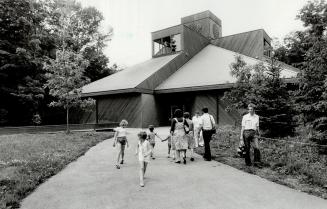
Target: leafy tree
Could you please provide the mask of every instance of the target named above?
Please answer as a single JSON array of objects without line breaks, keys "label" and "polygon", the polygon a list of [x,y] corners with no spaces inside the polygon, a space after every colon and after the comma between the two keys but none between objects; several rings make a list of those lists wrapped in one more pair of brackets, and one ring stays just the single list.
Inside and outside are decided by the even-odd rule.
[{"label": "leafy tree", "polygon": [[244,110],[250,102],[256,104],[256,111],[260,117],[260,128],[264,130],[267,136],[283,136],[291,134],[294,132],[294,124],[293,120],[294,112],[289,97],[290,95],[285,84],[280,77],[281,65],[273,58],[270,59],[270,63],[259,63],[255,65],[247,65],[241,56],[236,56],[236,60],[231,66],[231,73],[237,80],[235,86],[230,91],[226,92],[223,99],[229,104],[228,109],[237,109],[240,113],[245,111]]},{"label": "leafy tree", "polygon": [[326,104],[327,82],[326,78],[327,76],[327,38],[326,34],[327,20],[327,4],[323,1],[316,1],[312,2],[308,2],[300,11],[299,15],[297,16],[303,23],[306,28],[305,32],[302,32],[307,35],[298,43],[306,47],[301,68],[301,72],[299,76],[299,89],[295,93],[296,109],[301,116],[301,120],[307,125],[313,127],[313,137],[312,139],[320,143],[327,144],[327,102]]},{"label": "leafy tree", "polygon": [[85,85],[89,82],[89,79],[84,76],[83,75],[85,69],[88,65],[88,62],[84,59],[82,55],[75,52],[71,50],[58,50],[57,55],[55,60],[50,59],[48,65],[47,63],[45,67],[47,71],[46,75],[48,80],[45,86],[50,90],[49,94],[59,99],[50,103],[50,107],[63,107],[66,111],[67,133],[69,133],[69,110],[73,107],[90,108],[94,103],[94,99],[81,99],[81,87]]},{"label": "leafy tree", "polygon": [[57,45],[59,49],[67,47],[76,52],[83,54],[84,58],[89,61],[89,66],[85,72],[85,76],[89,77],[92,81],[100,79],[113,73],[115,69],[108,68],[109,60],[103,53],[103,50],[110,38],[113,32],[112,27],[105,33],[100,31],[101,22],[104,20],[103,16],[95,7],[89,7],[83,8],[80,3],[73,0],[56,0],[49,2],[44,0],[44,6],[49,11],[52,18],[46,19],[46,24],[50,33],[54,31],[59,41]]},{"label": "leafy tree", "polygon": [[44,35],[42,29],[42,22],[44,18],[44,12],[39,9],[38,3],[25,0],[4,0],[0,2],[0,92],[3,101],[0,105],[1,112],[5,115],[6,119],[3,124],[17,124],[30,123],[33,114],[37,111],[44,96],[44,92],[42,87],[44,82],[44,73],[42,69],[44,57],[48,52],[48,48],[43,48],[40,40],[48,39]]}]

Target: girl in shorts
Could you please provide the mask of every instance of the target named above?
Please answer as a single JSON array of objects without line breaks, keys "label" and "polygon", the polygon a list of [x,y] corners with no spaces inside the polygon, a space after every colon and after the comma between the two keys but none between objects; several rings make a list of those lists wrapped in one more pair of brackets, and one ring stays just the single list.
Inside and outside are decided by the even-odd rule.
[{"label": "girl in shorts", "polygon": [[147,139],[147,135],[146,132],[142,131],[138,134],[139,141],[137,146],[136,155],[138,155],[138,158],[140,166],[140,186],[143,187],[144,187],[144,177],[148,163],[150,162],[150,157],[152,150],[151,146],[148,140],[145,139]]},{"label": "girl in shorts", "polygon": [[[127,133],[125,128],[127,127],[128,123],[126,120],[122,120],[119,125],[119,127],[115,128],[114,131],[115,131],[113,147],[114,147],[117,145],[118,150],[119,150],[117,159],[116,168],[119,169],[120,169],[119,163],[122,164],[124,163],[124,156],[125,146],[129,147],[128,143],[127,136],[126,138]],[[120,159],[121,156],[121,161]]]}]

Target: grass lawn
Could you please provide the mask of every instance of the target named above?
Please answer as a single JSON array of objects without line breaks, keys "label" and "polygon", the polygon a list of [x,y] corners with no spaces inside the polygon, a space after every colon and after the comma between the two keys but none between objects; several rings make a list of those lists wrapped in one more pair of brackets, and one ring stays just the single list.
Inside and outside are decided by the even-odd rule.
[{"label": "grass lawn", "polygon": [[113,134],[111,133],[99,132],[74,132],[68,135],[62,132],[58,132],[52,134],[48,133],[32,134],[21,134],[0,136],[0,208],[19,208],[19,202],[36,188],[40,184],[63,169],[66,165],[75,160],[86,152],[91,147],[104,140],[110,138]]},{"label": "grass lawn", "polygon": [[[306,142],[304,137],[294,137],[284,138],[286,141],[276,141],[262,140],[259,144],[262,156],[263,168],[249,167],[245,165],[244,159],[239,157],[236,150],[238,146],[240,130],[227,126],[225,127],[220,127],[218,132],[211,142],[211,150],[214,160],[218,161],[249,173],[254,174],[280,184],[321,197],[327,200],[327,155],[319,154],[319,150],[317,147],[292,143],[289,141]],[[203,147],[196,148],[196,152],[202,155],[204,151]]]}]

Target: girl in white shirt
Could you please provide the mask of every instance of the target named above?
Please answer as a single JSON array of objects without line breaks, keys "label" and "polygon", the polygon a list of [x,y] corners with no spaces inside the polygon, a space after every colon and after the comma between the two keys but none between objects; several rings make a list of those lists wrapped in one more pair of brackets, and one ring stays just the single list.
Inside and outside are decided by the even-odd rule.
[{"label": "girl in white shirt", "polygon": [[[125,129],[128,124],[129,123],[125,120],[123,120],[120,122],[120,126],[114,129],[115,133],[114,138],[113,148],[114,147],[117,145],[118,150],[119,150],[117,159],[116,168],[119,169],[120,169],[119,163],[122,164],[124,163],[124,156],[125,146],[130,146],[128,145],[127,134],[126,129]],[[121,162],[120,159],[120,155],[121,157]]]},{"label": "girl in white shirt", "polygon": [[140,186],[143,187],[144,187],[144,176],[146,171],[147,165],[150,161],[150,157],[152,150],[152,148],[148,140],[145,139],[147,139],[147,135],[146,132],[142,131],[138,134],[139,140],[137,147],[136,154],[137,156],[138,154],[138,158],[140,166]]}]

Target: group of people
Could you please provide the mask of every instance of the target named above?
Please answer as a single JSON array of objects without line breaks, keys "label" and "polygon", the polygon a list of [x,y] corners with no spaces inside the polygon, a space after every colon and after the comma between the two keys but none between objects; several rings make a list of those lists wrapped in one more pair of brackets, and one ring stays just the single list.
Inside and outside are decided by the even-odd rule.
[{"label": "group of people", "polygon": [[[155,160],[154,151],[157,136],[163,142],[168,141],[168,158],[172,156],[175,163],[182,163],[186,164],[186,154],[187,150],[190,150],[190,161],[194,161],[194,148],[200,146],[204,146],[204,153],[203,158],[207,161],[211,161],[210,141],[216,130],[214,117],[208,113],[208,108],[202,108],[202,115],[197,111],[191,120],[190,117],[190,113],[186,112],[184,113],[179,109],[175,110],[174,117],[171,121],[170,134],[163,140],[154,130],[154,126],[150,124],[148,132],[142,131],[138,134],[138,143],[136,151],[140,165],[140,186],[144,187],[144,176],[147,166],[151,159]],[[251,142],[254,142],[254,162],[260,162],[260,152],[258,146],[258,141],[256,136],[259,134],[259,116],[254,113],[254,104],[249,104],[249,114],[243,116],[240,140],[240,147],[244,147],[245,153],[245,159],[246,165],[251,165],[250,150]],[[119,150],[116,163],[116,168],[120,170],[120,164],[124,164],[124,155],[125,147],[129,145],[127,138],[127,133],[125,128],[129,123],[125,120],[121,120],[119,127],[115,128],[114,142],[113,147],[118,146],[118,150]]]}]

